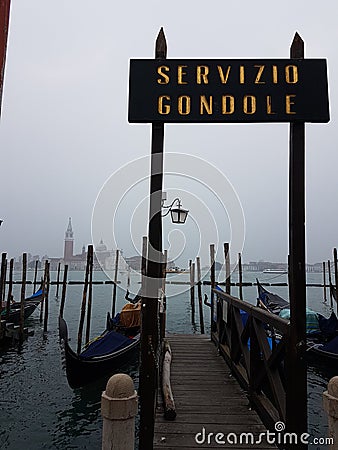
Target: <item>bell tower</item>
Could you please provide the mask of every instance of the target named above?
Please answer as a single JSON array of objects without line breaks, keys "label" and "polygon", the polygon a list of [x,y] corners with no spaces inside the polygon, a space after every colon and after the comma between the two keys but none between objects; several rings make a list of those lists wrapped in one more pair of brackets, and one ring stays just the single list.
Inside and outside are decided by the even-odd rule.
[{"label": "bell tower", "polygon": [[68,262],[72,260],[73,256],[73,249],[74,243],[73,232],[72,228],[71,217],[69,217],[69,220],[67,229],[65,233],[64,250],[64,262]]}]

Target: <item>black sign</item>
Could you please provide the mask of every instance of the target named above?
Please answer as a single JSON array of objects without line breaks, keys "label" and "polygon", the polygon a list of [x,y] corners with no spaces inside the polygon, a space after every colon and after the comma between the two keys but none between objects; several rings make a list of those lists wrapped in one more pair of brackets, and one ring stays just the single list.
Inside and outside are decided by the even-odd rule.
[{"label": "black sign", "polygon": [[164,60],[130,60],[129,98],[129,122],[207,122],[230,123],[253,122],[329,122],[329,109],[326,59],[240,60]]}]

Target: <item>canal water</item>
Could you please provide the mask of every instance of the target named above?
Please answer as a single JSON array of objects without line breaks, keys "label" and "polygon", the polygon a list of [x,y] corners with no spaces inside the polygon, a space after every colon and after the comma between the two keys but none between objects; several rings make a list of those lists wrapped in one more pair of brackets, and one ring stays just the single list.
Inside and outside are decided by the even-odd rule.
[{"label": "canal water", "polygon": [[[100,397],[107,381],[107,377],[83,388],[71,389],[68,385],[63,365],[58,333],[58,314],[60,302],[55,296],[56,286],[51,286],[49,300],[49,328],[47,334],[43,334],[43,326],[40,322],[38,309],[25,324],[35,333],[20,347],[0,348],[0,449],[20,450],[61,449],[81,449],[100,450],[102,423],[100,413]],[[189,285],[167,284],[167,331],[179,333],[199,333],[199,320],[196,315],[196,324],[191,324],[190,298]],[[326,387],[330,375],[319,369],[310,367],[308,374],[309,433],[315,438],[327,437],[327,421],[322,408],[322,394]],[[112,293],[112,285],[94,285],[91,336],[101,333],[105,326],[106,312],[111,309]],[[64,316],[67,321],[72,348],[76,349],[76,340],[83,286],[70,284],[67,288],[67,296]],[[308,306],[328,316],[331,308],[323,303],[323,290],[319,288],[307,288]],[[286,282],[286,275],[277,275],[245,272],[244,281],[254,281],[257,276],[261,282]],[[119,277],[121,283],[117,291],[117,311],[125,304],[124,298],[127,281],[127,273],[121,273]],[[256,287],[243,287],[244,298],[252,304],[257,300]],[[140,286],[140,274],[131,273],[131,291],[136,293]],[[168,274],[167,281],[188,281],[189,274]],[[288,287],[274,287],[268,289],[288,299]],[[322,279],[321,274],[307,274],[307,282],[312,283],[320,283]],[[134,380],[137,389],[138,383],[138,374],[137,365],[129,367],[129,373]],[[70,272],[69,280],[83,281],[83,272]],[[204,307],[207,333],[210,329],[210,308]],[[107,275],[102,272],[94,272],[94,280],[107,280]],[[14,285],[14,298],[20,298],[20,285]],[[203,286],[203,292],[210,296],[210,286]],[[325,449],[324,445],[310,446],[311,449]],[[33,286],[27,285],[27,295],[31,294]],[[238,296],[238,288],[232,288],[232,295]],[[57,274],[51,273],[51,279],[55,280]],[[238,281],[236,273],[231,281]],[[14,279],[20,280],[19,272]]]}]

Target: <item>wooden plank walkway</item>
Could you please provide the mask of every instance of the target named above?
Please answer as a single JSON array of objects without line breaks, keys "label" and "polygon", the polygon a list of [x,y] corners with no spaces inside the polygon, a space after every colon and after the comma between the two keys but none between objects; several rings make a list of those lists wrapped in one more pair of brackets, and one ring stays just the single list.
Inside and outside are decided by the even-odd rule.
[{"label": "wooden plank walkway", "polygon": [[[249,449],[271,449],[276,447],[266,443],[265,438],[261,444],[239,443],[239,434],[244,433],[253,433],[256,439],[260,433],[266,430],[256,412],[250,409],[246,395],[237,382],[231,375],[228,367],[222,357],[218,355],[216,347],[207,335],[167,335],[172,351],[171,379],[172,389],[175,401],[177,416],[173,422],[163,419],[163,412],[159,407],[156,414],[154,441],[154,449],[187,450],[197,448],[215,448],[232,449],[236,448]],[[202,432],[203,426],[205,430],[205,442],[202,444],[203,435],[199,435],[200,443],[196,442],[195,435]],[[218,440],[225,440],[222,444],[215,441],[216,433],[223,433],[224,437],[218,435]],[[213,433],[208,444],[207,439],[209,433]],[[234,432],[238,437],[237,445],[232,440],[236,439]],[[231,438],[233,444],[226,441]]]}]

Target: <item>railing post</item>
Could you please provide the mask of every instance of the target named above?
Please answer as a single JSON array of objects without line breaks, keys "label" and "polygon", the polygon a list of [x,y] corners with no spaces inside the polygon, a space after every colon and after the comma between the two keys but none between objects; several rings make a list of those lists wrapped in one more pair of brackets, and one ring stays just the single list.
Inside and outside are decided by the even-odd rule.
[{"label": "railing post", "polygon": [[334,376],[329,382],[328,385],[328,389],[323,394],[323,403],[324,409],[328,415],[329,433],[329,437],[333,439],[333,441],[330,447],[333,450],[335,449],[338,441],[338,376]]},{"label": "railing post", "polygon": [[135,440],[135,417],[137,413],[138,401],[133,381],[130,376],[123,374],[115,374],[109,380],[107,384],[106,389],[102,394],[101,399],[101,412],[103,419],[102,446],[102,450],[134,450]]}]

